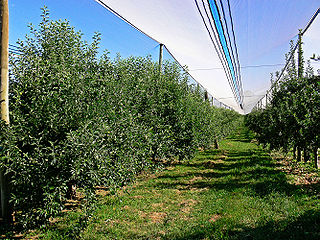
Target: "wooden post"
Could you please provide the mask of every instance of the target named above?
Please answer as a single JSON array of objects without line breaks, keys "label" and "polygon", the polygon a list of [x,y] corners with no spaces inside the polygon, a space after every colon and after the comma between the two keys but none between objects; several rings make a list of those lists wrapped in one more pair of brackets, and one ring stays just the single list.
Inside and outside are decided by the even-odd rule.
[{"label": "wooden post", "polygon": [[159,53],[159,74],[161,77],[162,66],[163,52],[163,46],[165,45],[161,44],[158,46],[160,46]]},{"label": "wooden post", "polygon": [[8,125],[9,123],[9,109],[8,88],[8,56],[9,34],[9,19],[8,4],[8,0],[1,0],[1,32],[0,30],[1,36],[1,91],[0,95],[1,101],[1,119],[4,120]]},{"label": "wooden post", "polygon": [[[0,31],[1,37],[0,36],[1,42],[1,57],[0,55],[1,63],[1,78],[0,97],[1,105],[0,103],[1,116],[1,120],[2,120],[9,124],[9,112],[8,89],[8,56],[9,34],[9,19],[8,0],[1,0],[1,22],[0,27],[1,27]],[[5,169],[0,169],[0,183],[1,195],[0,193],[1,199],[1,216],[4,221],[11,221],[11,216],[8,203],[9,197],[9,193],[7,177],[5,174]]]}]

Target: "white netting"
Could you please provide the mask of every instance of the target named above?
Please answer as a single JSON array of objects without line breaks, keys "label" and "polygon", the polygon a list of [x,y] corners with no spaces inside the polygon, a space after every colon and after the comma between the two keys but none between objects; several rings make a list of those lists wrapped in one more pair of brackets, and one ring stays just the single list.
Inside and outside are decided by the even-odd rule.
[{"label": "white netting", "polygon": [[[299,28],[303,29],[319,6],[319,0],[300,1],[296,0],[229,0],[230,12],[228,6],[228,0],[215,1],[187,0],[95,0],[125,19],[137,28],[160,43],[162,42],[180,64],[188,66],[190,75],[204,87],[213,97],[242,113],[250,112],[252,108],[270,86],[270,73],[281,69],[285,63],[284,55],[289,49],[289,40],[295,40]],[[222,26],[225,30],[225,41],[230,37],[231,41],[228,47],[230,51],[230,56],[238,50],[243,91],[243,111],[235,98],[242,93],[241,84],[236,85],[237,76],[233,78],[229,69],[229,80],[224,68],[228,63],[223,65],[217,47],[223,52],[223,44],[213,37],[215,33],[219,37],[219,30],[210,27],[214,22],[212,11],[215,2],[220,12]],[[305,50],[306,55],[313,53],[320,55],[319,46],[320,30],[319,17],[306,33],[304,38],[305,46],[309,45]],[[236,42],[232,41],[232,21]],[[206,11],[210,10],[211,6],[211,12],[206,17]],[[234,92],[231,90],[234,82]],[[237,71],[236,66],[233,71]]]}]

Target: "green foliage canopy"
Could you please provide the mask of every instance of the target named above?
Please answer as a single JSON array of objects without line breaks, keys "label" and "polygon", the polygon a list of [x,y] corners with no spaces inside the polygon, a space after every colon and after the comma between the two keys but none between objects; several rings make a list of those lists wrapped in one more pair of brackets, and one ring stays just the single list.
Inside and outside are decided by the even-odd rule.
[{"label": "green foliage canopy", "polygon": [[114,60],[109,59],[107,52],[98,58],[98,52],[100,37],[98,33],[94,35],[90,44],[82,40],[82,34],[71,27],[68,21],[50,21],[48,10],[44,8],[41,22],[37,28],[30,24],[30,35],[18,42],[21,55],[12,55],[10,60],[11,108],[11,126],[1,125],[2,160],[0,166],[6,169],[6,174],[10,175],[11,200],[16,220],[26,226],[44,222],[60,213],[70,193],[70,188],[75,185],[84,192],[88,206],[95,197],[95,186],[104,186],[113,189],[132,181],[138,173],[147,168],[154,167],[160,159],[189,159],[199,147],[208,147],[216,140],[223,138],[239,125],[240,117],[234,111],[214,108],[208,101],[204,101],[204,93],[196,86],[188,85],[188,77],[175,63],[165,62],[160,77],[158,64],[153,62],[150,57],[132,57],[125,59],[118,57]]}]

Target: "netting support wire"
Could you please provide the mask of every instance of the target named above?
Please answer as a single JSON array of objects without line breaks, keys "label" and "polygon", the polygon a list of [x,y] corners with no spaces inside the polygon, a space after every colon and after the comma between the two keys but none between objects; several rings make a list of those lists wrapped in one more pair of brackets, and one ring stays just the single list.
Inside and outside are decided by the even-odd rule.
[{"label": "netting support wire", "polygon": [[[223,46],[224,52],[227,59],[228,65],[231,72],[232,78],[232,84],[234,85],[238,99],[238,103],[242,110],[243,97],[242,95],[241,84],[238,82],[240,81],[238,75],[241,73],[237,71],[237,69],[236,64],[233,55],[233,50],[229,34],[228,25],[225,16],[223,4],[221,0],[220,1],[221,4],[220,7],[216,0],[211,1],[213,5],[210,4],[210,0],[208,2],[211,9],[211,12],[216,24],[218,34],[220,41]],[[210,6],[214,6],[217,13],[218,17],[217,19],[215,18],[213,13],[212,10],[215,9]],[[222,15],[225,21],[225,28],[222,19]],[[229,45],[228,43],[226,35],[229,39]],[[219,29],[219,27],[222,31],[222,35]],[[219,12],[221,11],[222,13]]]},{"label": "netting support wire", "polygon": [[232,31],[233,39],[234,44],[236,53],[237,64],[239,76],[238,75],[239,79],[239,86],[241,89],[241,93],[243,96],[243,90],[241,76],[240,67],[240,63],[238,53],[237,45],[235,36],[233,20],[231,10],[230,4],[229,0],[227,0],[228,7],[230,20],[231,22],[231,27]]},{"label": "netting support wire", "polygon": [[[215,25],[211,10],[209,8],[208,12],[206,6],[204,2],[205,1],[202,1],[202,5],[208,20],[209,25],[206,24],[205,18],[200,9],[200,7],[197,2],[197,0],[195,0],[195,3],[198,9],[200,15],[206,28],[208,33],[216,52],[217,53],[224,70],[225,71],[228,82],[235,97],[236,99],[236,95],[235,91],[234,86],[232,83],[231,74],[230,70],[227,66],[227,61],[226,57],[223,53],[222,45],[221,44],[216,35],[215,31],[217,31],[216,25]],[[211,35],[210,29],[210,27],[212,31],[212,35]],[[213,19],[213,23],[211,22],[211,18]],[[217,43],[217,47],[215,43],[215,41]],[[214,37],[214,41],[212,37],[212,36]],[[209,3],[206,5],[209,6]],[[209,10],[210,14],[208,13]]]},{"label": "netting support wire", "polygon": [[105,3],[101,0],[94,0],[99,3],[103,6],[103,7],[107,9],[112,13],[117,16],[121,19],[126,22],[135,29],[142,33],[143,34],[156,42],[160,44],[159,41],[158,41],[140,29],[138,28],[116,11],[111,8]]},{"label": "netting support wire", "polygon": [[[225,26],[225,32],[224,30],[222,31],[227,33],[228,41],[230,48],[230,50],[228,46],[228,51],[231,52],[231,58],[232,64],[234,68],[235,73],[235,77],[237,85],[238,86],[240,86],[239,79],[240,72],[238,72],[239,68],[238,69],[237,63],[235,59],[234,49],[233,49],[229,32],[227,20],[226,22],[226,16],[223,3],[222,4],[222,0],[220,0],[220,5],[222,12],[222,16],[224,21],[223,21]],[[239,88],[240,94],[240,102],[242,102],[241,96],[242,96],[241,88],[240,90]],[[232,17],[229,11],[229,16]],[[222,25],[223,30],[224,28],[223,27],[223,23]],[[230,9],[229,10],[230,12]],[[220,20],[221,22],[221,19]]]},{"label": "netting support wire", "polygon": [[238,87],[236,83],[234,68],[233,64],[231,59],[230,52],[226,39],[225,33],[221,19],[221,17],[218,6],[216,0],[208,0],[208,4],[210,9],[211,16],[214,21],[215,30],[216,30],[220,44],[222,48],[223,55],[225,56],[227,62],[227,66],[229,70],[231,77],[231,83],[230,83],[234,89],[234,93],[236,101],[240,104],[242,103],[240,93]]},{"label": "netting support wire", "polygon": [[[270,89],[270,90],[274,88],[278,82],[282,77],[289,64],[291,60],[294,55],[295,52],[299,45],[299,39],[298,40],[295,45],[295,46],[292,50],[288,59],[287,60],[285,65],[278,77],[271,86]],[[304,34],[308,29],[319,14],[320,13],[320,9],[319,7],[311,18],[308,23],[303,30],[299,32],[299,36],[300,40]],[[263,99],[265,97],[262,97],[258,102]]]},{"label": "netting support wire", "polygon": [[301,33],[303,37],[304,34],[311,25],[316,18],[319,13],[320,13],[320,7],[319,7],[314,14],[306,26],[302,31]]},{"label": "netting support wire", "polygon": [[229,0],[227,1],[228,5],[228,9],[231,26],[232,31],[231,31],[233,38],[233,43],[234,47],[232,47],[232,45],[229,33],[228,24],[225,18],[225,13],[223,5],[222,0],[220,0],[220,5],[221,5],[224,17],[224,20],[226,25],[227,33],[229,40],[231,51],[234,63],[234,68],[235,66],[237,85],[238,87],[240,92],[241,102],[240,106],[243,110],[242,104],[243,106],[243,97],[244,99],[243,92],[242,83],[241,79],[240,64],[238,57],[237,45],[236,42],[233,24],[232,15]]},{"label": "netting support wire", "polygon": [[[224,56],[221,52],[223,51],[221,45],[217,44],[219,46],[216,46],[215,42],[220,43],[219,42],[215,33],[213,25],[211,21],[207,10],[205,5],[203,1],[202,0],[202,5],[206,15],[213,34],[213,37],[205,20],[205,18],[201,11],[200,6],[197,1],[198,0],[195,0],[195,4],[206,28],[212,43],[216,52],[217,53],[224,70],[225,71],[228,82],[234,95],[236,95],[234,87],[231,82],[231,73],[229,73],[226,63],[225,54]],[[213,39],[214,36],[215,40],[215,41]]]}]

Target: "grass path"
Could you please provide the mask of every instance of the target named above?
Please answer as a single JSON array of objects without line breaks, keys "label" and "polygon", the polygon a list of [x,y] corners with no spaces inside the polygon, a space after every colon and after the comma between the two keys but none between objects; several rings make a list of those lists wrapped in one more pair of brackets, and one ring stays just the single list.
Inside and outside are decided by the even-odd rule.
[{"label": "grass path", "polygon": [[[246,133],[242,132],[231,139],[221,142],[219,150],[211,150],[200,152],[191,161],[170,166],[163,172],[147,175],[141,175],[135,184],[122,189],[117,196],[106,196],[102,197],[97,211],[94,218],[81,234],[80,239],[170,239],[174,240],[183,239],[308,239],[320,239],[320,195],[316,191],[319,186],[310,186],[296,185],[292,183],[293,177],[282,171],[280,165],[269,157],[267,153],[249,140]],[[67,233],[73,228],[72,221],[77,217],[77,213],[72,213],[37,236],[41,239],[67,239]]]}]

